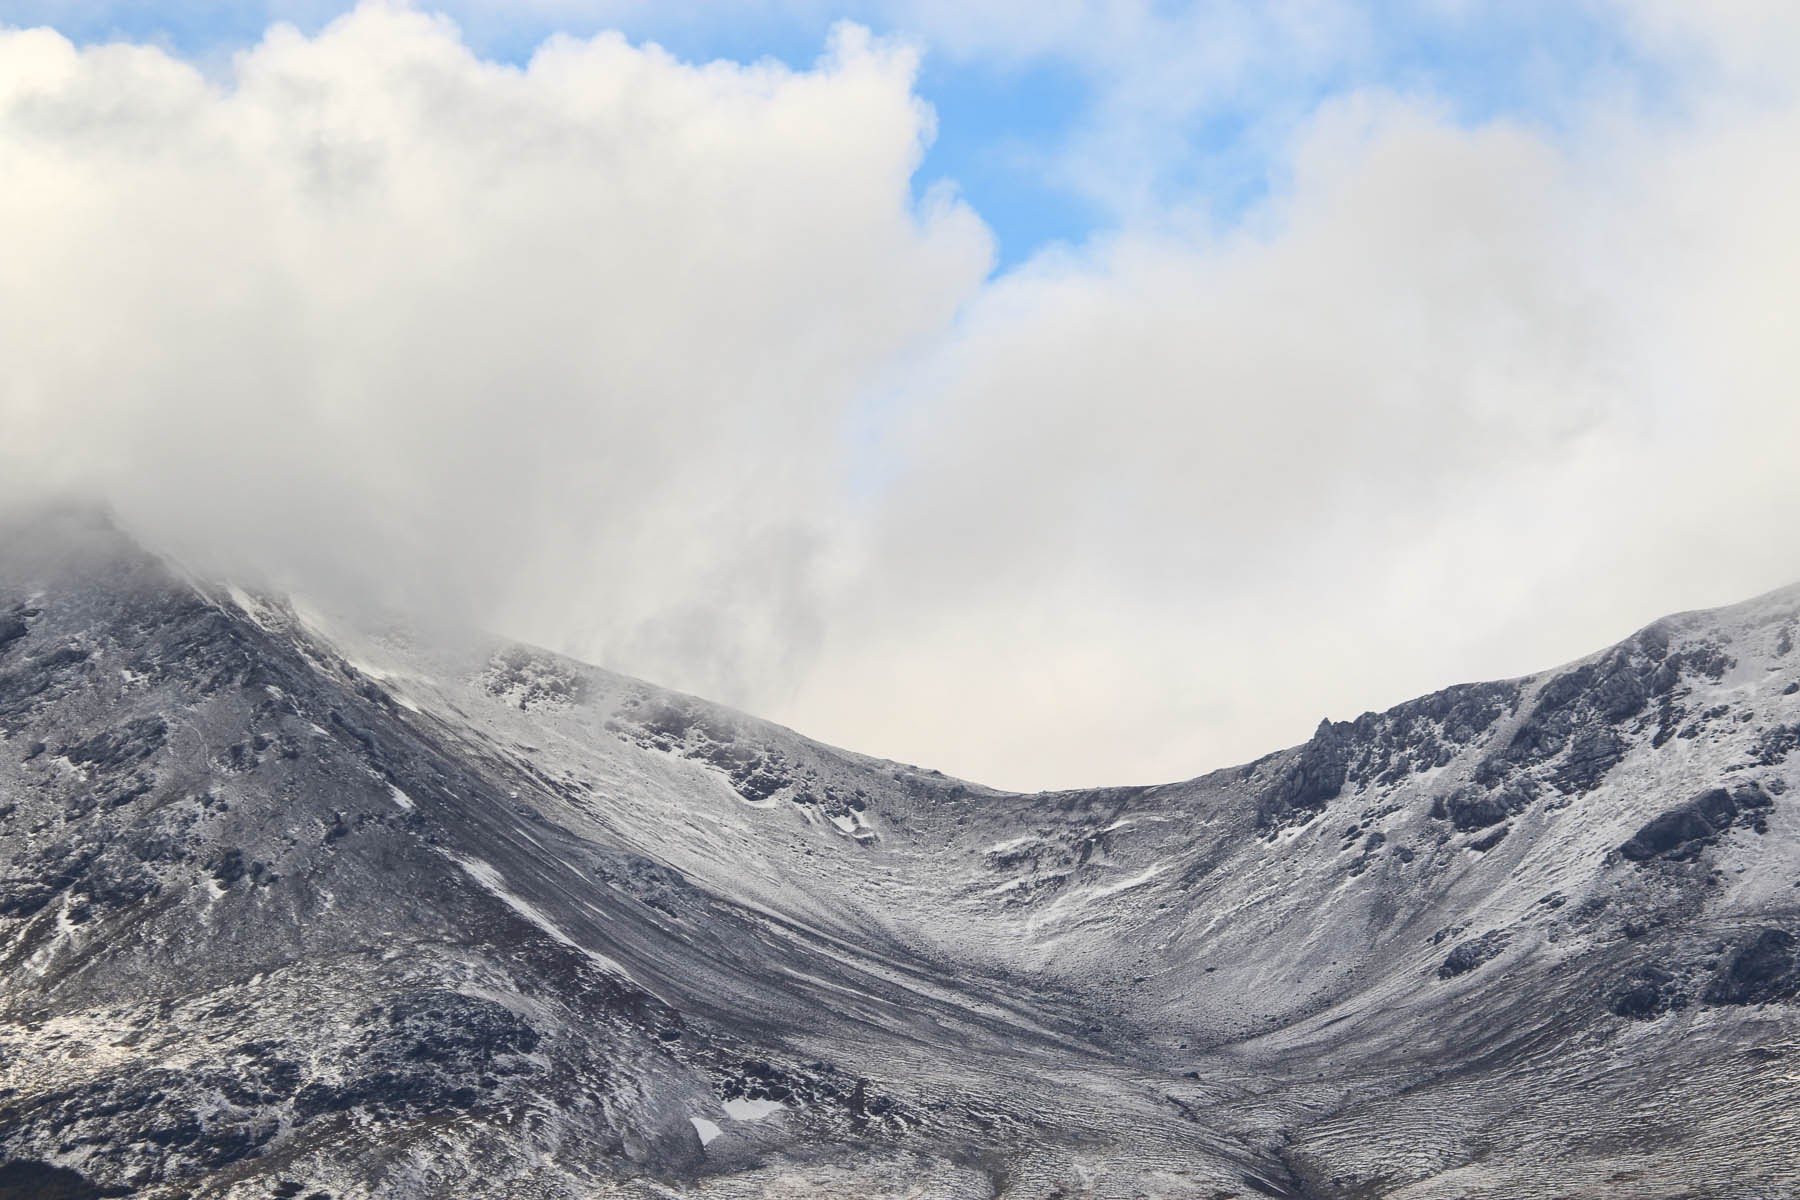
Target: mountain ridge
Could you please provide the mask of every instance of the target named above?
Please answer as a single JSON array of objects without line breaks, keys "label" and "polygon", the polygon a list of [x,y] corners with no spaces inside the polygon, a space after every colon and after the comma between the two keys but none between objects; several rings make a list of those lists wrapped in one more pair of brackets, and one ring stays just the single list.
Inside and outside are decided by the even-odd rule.
[{"label": "mountain ridge", "polygon": [[1452,688],[1320,729],[1307,743],[1185,781],[1123,788],[1011,794],[812,742],[787,728],[534,649],[501,642],[429,646],[402,630],[356,631],[262,595],[185,579],[113,531],[68,517],[6,531],[0,554],[0,1172],[72,1173],[65,1186],[154,1197],[961,1195],[1371,1196],[1791,1195],[1800,1048],[1800,817],[1791,800],[1800,730],[1800,587],[1652,623],[1618,644],[1544,673]]}]

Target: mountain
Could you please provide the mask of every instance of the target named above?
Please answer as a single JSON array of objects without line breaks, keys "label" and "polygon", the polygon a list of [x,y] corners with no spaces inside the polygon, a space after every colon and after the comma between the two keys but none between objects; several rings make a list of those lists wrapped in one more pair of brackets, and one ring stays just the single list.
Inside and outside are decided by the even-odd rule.
[{"label": "mountain", "polygon": [[72,510],[0,529],[0,1197],[262,1198],[939,1197],[1795,1197],[1800,1187],[1800,589],[1662,621],[1579,663],[1521,679],[1454,687],[1381,713],[1323,723],[1305,745],[1179,784],[1016,796],[821,745],[770,723],[525,646],[342,624],[276,597],[190,579],[96,517]]}]

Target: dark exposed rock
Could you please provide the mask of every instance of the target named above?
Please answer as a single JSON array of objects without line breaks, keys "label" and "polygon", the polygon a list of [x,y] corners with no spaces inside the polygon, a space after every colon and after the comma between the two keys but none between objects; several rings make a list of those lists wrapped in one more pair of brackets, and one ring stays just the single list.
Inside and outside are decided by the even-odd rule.
[{"label": "dark exposed rock", "polygon": [[328,723],[357,746],[371,762],[379,763],[379,748],[374,737],[354,721],[348,718],[339,710],[334,708],[327,713]]},{"label": "dark exposed rock", "polygon": [[0,653],[4,653],[11,645],[27,636],[29,629],[23,620],[13,616],[0,617]]},{"label": "dark exposed rock", "polygon": [[484,683],[490,694],[508,699],[522,709],[551,705],[569,705],[583,703],[591,692],[588,680],[570,663],[546,654],[535,653],[524,646],[509,646],[495,655],[484,677]]},{"label": "dark exposed rock", "polygon": [[1361,875],[1374,861],[1376,852],[1387,843],[1387,837],[1384,832],[1377,830],[1369,833],[1363,841],[1362,851],[1350,868],[1350,875]]},{"label": "dark exposed rock", "polygon": [[759,1099],[776,1101],[800,1109],[832,1108],[848,1116],[851,1126],[860,1132],[876,1124],[899,1130],[918,1124],[917,1116],[888,1096],[872,1091],[869,1079],[849,1077],[828,1061],[781,1067],[764,1060],[745,1060],[717,1086],[722,1099]]},{"label": "dark exposed rock", "polygon": [[47,703],[69,692],[76,684],[80,673],[77,669],[86,663],[91,652],[79,646],[65,646],[46,655],[30,658],[13,670],[0,673],[0,719],[20,718],[35,706]]},{"label": "dark exposed rock", "polygon": [[1626,746],[1620,735],[1611,728],[1595,726],[1582,729],[1572,739],[1565,760],[1554,776],[1557,787],[1564,792],[1582,792],[1592,789],[1623,757]]},{"label": "dark exposed rock", "polygon": [[42,672],[57,671],[84,663],[91,657],[91,651],[79,645],[65,645],[33,660],[32,665]]},{"label": "dark exposed rock", "polygon": [[[1753,781],[1735,788],[1731,793],[1734,801],[1742,812],[1749,812],[1773,807],[1775,801],[1768,791],[1759,783]],[[1775,784],[1782,782],[1776,779]]]},{"label": "dark exposed rock", "polygon": [[1777,765],[1783,762],[1796,747],[1800,747],[1800,724],[1776,725],[1765,731],[1759,738],[1755,757],[1757,762],[1763,765]]},{"label": "dark exposed rock", "polygon": [[146,717],[133,720],[116,729],[103,732],[80,742],[62,748],[61,753],[72,762],[100,770],[116,770],[125,768],[150,756],[164,744],[167,732],[166,722],[158,717]]},{"label": "dark exposed rock", "polygon": [[1507,837],[1511,830],[1511,826],[1502,826],[1468,843],[1468,849],[1480,852],[1485,852],[1494,848]]},{"label": "dark exposed rock", "polygon": [[1504,821],[1514,809],[1506,793],[1474,785],[1466,785],[1435,801],[1432,811],[1434,817],[1449,820],[1457,831],[1468,832],[1486,828]]},{"label": "dark exposed rock", "polygon": [[353,1045],[342,1082],[313,1082],[302,1088],[295,1099],[295,1113],[301,1121],[358,1107],[381,1119],[411,1114],[476,1109],[495,1101],[494,1082],[532,1069],[522,1057],[535,1049],[542,1038],[530,1024],[496,1001],[433,988],[366,1011],[358,1022],[368,1031]]},{"label": "dark exposed rock", "polygon": [[1258,821],[1263,828],[1270,828],[1307,820],[1340,793],[1346,780],[1351,725],[1324,720],[1275,784],[1265,791],[1258,801]]},{"label": "dark exposed rock", "polygon": [[123,1187],[100,1187],[74,1170],[39,1161],[17,1160],[0,1163],[0,1200],[98,1200],[105,1197],[128,1196],[131,1189]]},{"label": "dark exposed rock", "polygon": [[1693,797],[1678,807],[1656,817],[1639,829],[1618,851],[1626,858],[1640,863],[1659,858],[1671,861],[1689,861],[1715,842],[1744,814],[1754,814],[1771,806],[1773,801],[1759,785],[1749,784],[1731,792],[1723,788],[1710,789]]},{"label": "dark exposed rock", "polygon": [[244,877],[247,867],[243,851],[237,848],[230,848],[223,852],[213,869],[212,877],[220,887],[227,888]]},{"label": "dark exposed rock", "polygon": [[1711,982],[1704,996],[1708,1003],[1726,1005],[1758,1004],[1800,998],[1800,940],[1792,933],[1779,927],[1765,927],[1739,945]]},{"label": "dark exposed rock", "polygon": [[103,846],[79,845],[64,841],[52,844],[32,854],[20,856],[0,881],[0,916],[25,917],[33,915],[67,892],[78,904],[70,918],[78,924],[92,914],[93,909],[107,911],[127,907],[157,893],[160,885],[154,873],[147,867],[146,846],[141,839],[124,838]]},{"label": "dark exposed rock", "polygon": [[91,904],[109,910],[122,909],[157,894],[161,886],[156,876],[141,863],[124,860],[115,853],[107,852],[97,857],[88,871],[73,887],[74,893]]},{"label": "dark exposed rock", "polygon": [[1447,800],[1446,805],[1450,820],[1455,828],[1462,831],[1471,831],[1495,825],[1505,820],[1509,813],[1509,807],[1500,796],[1481,791],[1474,795],[1459,795]]},{"label": "dark exposed rock", "polygon": [[124,1075],[103,1076],[23,1102],[0,1102],[0,1126],[13,1134],[55,1138],[59,1144],[91,1146],[90,1170],[101,1178],[112,1177],[129,1162],[152,1178],[181,1177],[219,1168],[252,1156],[279,1132],[279,1120],[271,1113],[220,1104],[206,1081],[173,1070],[153,1068]]},{"label": "dark exposed rock", "polygon": [[134,772],[98,791],[97,797],[107,808],[121,808],[150,793],[155,785],[155,777],[138,771]]},{"label": "dark exposed rock", "polygon": [[1635,1019],[1650,1019],[1685,1005],[1687,1001],[1680,988],[1677,976],[1657,965],[1649,964],[1637,968],[1621,979],[1608,990],[1606,1000],[1609,1010],[1619,1016]]},{"label": "dark exposed rock", "polygon": [[[1158,1122],[1121,1093],[1127,1125],[1067,1131],[1031,1075],[1075,1077],[1033,1027],[1092,1034],[1095,1050],[1127,1049],[1170,977],[1136,930],[1232,912],[1248,878],[1281,931],[1318,918],[1300,938],[1232,930],[1196,951],[1193,1027],[1211,1042],[1211,1009],[1291,965],[1391,997],[1395,962],[1452,981],[1413,1000],[1369,1050],[1399,1059],[1391,1076],[1350,1042],[1319,1046],[1320,1096],[1340,1095],[1345,1064],[1372,1097],[1452,1068],[1498,1104],[1516,1102],[1506,1064],[1567,1049],[1629,1091],[1681,1021],[1622,1035],[1605,1010],[1640,1019],[1676,1007],[1717,975],[1722,1004],[1781,994],[1792,943],[1681,954],[1745,919],[1729,905],[1764,889],[1686,889],[1703,871],[1621,872],[1585,857],[1554,864],[1559,836],[1607,813],[1548,791],[1585,788],[1677,719],[1683,671],[1647,639],[1615,671],[1593,670],[1540,730],[1547,756],[1502,762],[1491,786],[1454,787],[1488,748],[1505,749],[1524,693],[1516,684],[1466,687],[1340,724],[1240,777],[1116,793],[957,804],[961,784],[828,751],[711,706],[643,688],[614,733],[692,764],[661,763],[603,738],[584,747],[568,714],[539,731],[456,680],[410,714],[317,643],[256,621],[152,597],[132,602],[124,622],[56,612],[0,660],[24,679],[63,645],[68,660],[28,682],[27,719],[7,726],[0,770],[21,796],[0,851],[0,904],[17,895],[38,911],[3,924],[12,961],[2,1053],[45,1054],[53,1069],[8,1073],[28,1096],[0,1091],[0,1149],[22,1160],[68,1162],[99,1183],[183,1193],[327,1199],[308,1178],[323,1163],[353,1190],[410,1156],[452,1182],[416,1195],[579,1193],[616,1171],[683,1186],[689,1174],[780,1162],[856,1166],[866,1143],[906,1133],[905,1109],[860,1074],[888,1069],[929,1135],[907,1138],[898,1157],[994,1155],[996,1175],[1041,1178],[1040,1139],[1167,1160]],[[1154,863],[1176,866],[1115,899],[1117,943],[1052,979],[911,954],[909,852],[1013,845],[991,857],[1081,886]],[[707,1090],[783,1104],[782,1119],[735,1127],[703,1156],[683,1117]],[[740,834],[759,885],[842,883],[843,896],[806,894],[805,924],[778,898],[751,910],[710,855]],[[1726,768],[1769,711],[1769,695],[1732,695],[1731,736],[1672,746],[1661,762]],[[873,806],[895,831],[895,855],[842,856],[817,816]],[[1344,1174],[1296,1127],[1292,1195],[1378,1192],[1383,1184]],[[1242,845],[1247,789],[1276,823],[1325,815],[1320,841]],[[678,861],[697,871],[692,885],[656,860],[697,826],[662,816],[723,814],[733,833]],[[532,708],[570,699],[519,661],[494,696]],[[1509,920],[1558,946],[1487,972],[1506,937],[1474,934]],[[1511,879],[1458,853],[1511,835],[1534,869]],[[1212,1116],[1186,1106],[1226,1069],[1209,1060],[1172,1104],[1197,1126]],[[852,1069],[788,1062],[796,1044],[840,1045]],[[157,711],[168,720],[152,747],[135,758],[128,719]],[[637,979],[656,980],[689,1011],[625,1002]],[[1605,799],[1634,813],[1623,833],[1669,801],[1647,789]],[[921,986],[882,987],[856,965],[863,956],[894,970]],[[76,771],[55,754],[18,766],[33,738],[82,756]],[[1766,792],[1731,796],[1738,824],[1770,809]],[[712,769],[748,800],[782,800],[777,811],[737,811]],[[1290,976],[1312,1011],[1332,999],[1321,979]],[[1441,789],[1435,829],[1416,810],[1425,786]],[[1406,1103],[1425,1113],[1444,1096],[1429,1084]],[[1617,957],[1667,955],[1627,976]],[[1613,899],[1605,923],[1570,911]],[[1042,895],[1015,888],[1004,903],[1042,904]],[[1552,877],[1570,898],[1538,900]],[[1621,919],[1644,940],[1621,946]],[[1442,926],[1434,950],[1417,933]]]},{"label": "dark exposed rock", "polygon": [[1491,931],[1476,938],[1465,941],[1454,947],[1438,970],[1438,979],[1445,980],[1468,973],[1499,955],[1508,941],[1503,931]]},{"label": "dark exposed rock", "polygon": [[1668,629],[1659,624],[1652,626],[1598,660],[1568,670],[1548,681],[1507,745],[1483,761],[1475,774],[1478,783],[1495,784],[1515,771],[1568,754],[1553,776],[1557,788],[1566,793],[1588,792],[1620,761],[1627,747],[1619,727],[1636,718],[1653,699],[1659,701],[1657,743],[1667,739],[1678,717],[1674,697],[1686,674],[1718,680],[1734,661],[1717,646],[1705,642],[1671,652]]},{"label": "dark exposed rock", "polygon": [[1517,703],[1518,685],[1504,682],[1461,685],[1413,700],[1381,713],[1365,713],[1352,722],[1336,726],[1342,733],[1346,783],[1391,785],[1413,774],[1447,765],[1464,748],[1476,740]]},{"label": "dark exposed rock", "polygon": [[[683,699],[633,699],[604,724],[607,729],[624,740],[707,764],[724,773],[739,796],[756,803],[785,792],[793,804],[818,810],[828,818],[844,819],[868,809],[868,794],[860,788],[847,789],[826,781],[816,766],[792,761],[784,751],[759,743],[752,732],[727,715],[706,705]],[[865,828],[856,833],[861,840],[873,837],[872,831]]]},{"label": "dark exposed rock", "polygon": [[35,914],[81,878],[95,857],[94,851],[78,852],[67,846],[52,846],[32,858],[20,860],[6,877],[0,879],[0,916],[24,917]]},{"label": "dark exposed rock", "polygon": [[302,1080],[302,1067],[297,1061],[282,1056],[278,1045],[271,1043],[247,1043],[239,1047],[230,1071],[221,1073],[219,1084],[221,1094],[232,1103],[245,1108],[280,1104],[294,1095]]}]

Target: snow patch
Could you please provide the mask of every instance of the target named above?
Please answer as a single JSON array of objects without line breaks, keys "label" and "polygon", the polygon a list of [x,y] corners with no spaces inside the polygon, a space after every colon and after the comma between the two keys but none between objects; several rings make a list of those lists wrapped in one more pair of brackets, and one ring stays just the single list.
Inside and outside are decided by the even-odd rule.
[{"label": "snow patch", "polygon": [[1117,883],[1095,888],[1088,893],[1092,897],[1108,897],[1132,889],[1147,883],[1165,870],[1166,864],[1156,864],[1143,872]]},{"label": "snow patch", "polygon": [[411,811],[416,807],[415,803],[407,793],[397,786],[390,784],[390,798],[402,810]]},{"label": "snow patch", "polygon": [[728,1116],[733,1120],[748,1121],[756,1121],[783,1110],[784,1106],[780,1101],[765,1099],[735,1098],[722,1101]]},{"label": "snow patch", "polygon": [[703,1147],[721,1135],[722,1131],[717,1124],[704,1118],[696,1117],[689,1118],[696,1131]]}]

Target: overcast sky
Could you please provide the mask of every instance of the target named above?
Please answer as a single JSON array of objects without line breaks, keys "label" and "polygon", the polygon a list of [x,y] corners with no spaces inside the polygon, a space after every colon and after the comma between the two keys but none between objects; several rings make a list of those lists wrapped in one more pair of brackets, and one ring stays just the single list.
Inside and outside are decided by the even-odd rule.
[{"label": "overcast sky", "polygon": [[0,0],[0,475],[13,490],[97,493],[160,546],[303,591],[471,621],[768,715],[828,741],[1019,788],[1180,779],[1304,739],[1321,716],[1347,718],[1458,681],[1535,671],[1597,648],[1668,611],[1732,601],[1800,578],[1800,107],[1800,10],[1785,2],[1031,3],[604,2],[206,5]]}]

